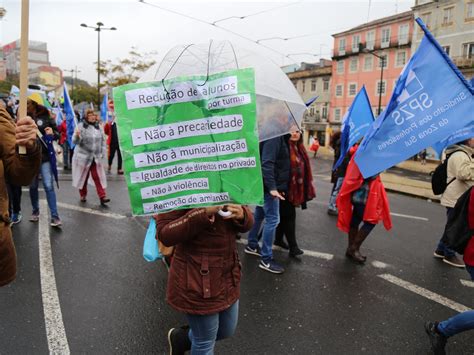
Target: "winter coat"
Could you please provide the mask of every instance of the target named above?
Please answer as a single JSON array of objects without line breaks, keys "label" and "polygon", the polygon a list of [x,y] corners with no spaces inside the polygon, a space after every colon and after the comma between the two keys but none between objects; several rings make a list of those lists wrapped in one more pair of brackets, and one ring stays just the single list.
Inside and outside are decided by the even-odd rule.
[{"label": "winter coat", "polygon": [[104,126],[104,133],[108,136],[107,139],[107,144],[109,147],[112,146],[118,146],[119,143],[118,138],[117,126],[115,122],[107,122]]},{"label": "winter coat", "polygon": [[261,143],[260,144],[261,165],[264,187],[264,191],[268,192],[272,190],[276,190],[285,192],[288,190],[290,178],[290,159],[288,143],[288,135],[270,139]]},{"label": "winter coat", "polygon": [[244,207],[245,220],[240,224],[234,221],[226,220],[216,214],[214,222],[211,222],[206,213],[204,208],[178,210],[155,216],[157,227],[157,238],[166,246],[175,246],[167,284],[167,301],[174,309],[189,314],[207,315],[217,313],[226,309],[239,299],[240,292],[241,267],[236,246],[236,233],[246,233],[253,226],[253,217],[249,207]]},{"label": "winter coat", "polygon": [[[336,204],[339,212],[338,215],[337,227],[344,232],[349,232],[350,226],[350,222],[352,218],[352,194],[362,186],[364,179],[357,165],[354,160],[355,149],[351,147],[352,157],[349,163],[344,181],[336,201]],[[363,217],[363,221],[375,224],[383,220],[384,227],[389,231],[392,226],[388,198],[384,187],[379,176],[369,181],[369,191]]]},{"label": "winter coat", "polygon": [[455,178],[455,180],[450,183],[441,197],[441,205],[453,208],[460,196],[472,186],[474,185],[474,161],[472,157],[474,150],[466,145],[454,145],[447,148],[446,153],[447,155],[457,150],[463,150],[453,153],[449,158],[447,168],[447,181],[448,183]]},{"label": "winter coat", "polygon": [[[473,234],[467,245],[466,249],[464,251],[464,262],[468,265],[474,267],[474,234]],[[471,190],[470,197],[468,209],[468,222],[467,220],[468,225],[471,230],[474,230],[474,188],[472,189]]]},{"label": "winter coat", "polygon": [[104,156],[105,148],[105,140],[103,131],[98,123],[93,125],[83,121],[78,124],[79,136],[75,134],[73,136],[73,143],[76,144],[74,151],[72,162],[72,185],[77,188],[82,189],[86,180],[92,164],[95,160],[100,181],[103,188],[107,188],[107,182],[105,172],[101,161]]},{"label": "winter coat", "polygon": [[14,280],[16,273],[16,254],[12,239],[9,221],[8,206],[9,199],[7,194],[6,179],[16,185],[29,185],[34,176],[38,173],[41,161],[41,151],[38,142],[35,149],[25,155],[20,156],[16,151],[15,128],[14,124],[5,109],[0,108],[0,286],[5,285]]},{"label": "winter coat", "polygon": [[63,120],[59,127],[58,126],[58,131],[60,135],[59,144],[62,145],[67,141],[67,125],[66,120]]}]

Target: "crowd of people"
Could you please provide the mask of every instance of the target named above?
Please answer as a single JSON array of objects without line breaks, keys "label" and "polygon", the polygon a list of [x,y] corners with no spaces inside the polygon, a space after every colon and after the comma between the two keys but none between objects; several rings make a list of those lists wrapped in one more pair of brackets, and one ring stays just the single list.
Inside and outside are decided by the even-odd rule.
[{"label": "crowd of people", "polygon": [[[189,350],[194,354],[212,354],[216,341],[231,336],[237,327],[240,290],[241,266],[236,244],[237,234],[248,232],[248,241],[243,252],[260,258],[258,268],[276,275],[286,272],[273,255],[274,245],[288,251],[289,257],[298,258],[305,254],[299,246],[296,230],[296,217],[298,208],[307,209],[307,203],[316,197],[311,165],[301,132],[297,126],[289,134],[273,138],[260,143],[261,170],[264,187],[263,206],[256,206],[254,213],[248,207],[233,204],[173,211],[155,216],[158,241],[168,247],[174,247],[168,279],[167,301],[176,310],[186,315],[188,325],[171,329],[168,334],[172,354],[181,354]],[[101,205],[106,206],[110,201],[107,195],[107,173],[111,172],[114,155],[118,157],[117,174],[123,174],[116,124],[113,119],[104,124],[92,109],[86,111],[69,139],[64,121],[57,125],[53,113],[35,101],[28,100],[27,111],[29,117],[15,117],[16,110],[0,107],[0,198],[0,224],[2,231],[0,243],[0,286],[11,282],[15,276],[16,262],[10,227],[21,221],[21,185],[28,185],[32,209],[30,221],[37,222],[40,214],[38,188],[41,179],[49,209],[51,227],[59,228],[62,224],[57,207],[56,188],[58,182],[55,141],[62,147],[63,170],[72,169],[72,184],[79,192],[79,203],[86,203],[88,179],[92,176]],[[333,170],[331,179],[333,186],[328,206],[328,214],[337,216],[337,227],[349,236],[345,256],[355,263],[364,264],[368,258],[359,251],[364,241],[380,221],[388,231],[392,227],[388,197],[379,175],[364,179],[354,160],[357,144],[344,153],[340,149],[340,132],[330,137],[336,161],[343,155],[342,163]],[[464,251],[464,262],[451,247],[450,227],[461,212],[457,205],[463,194],[469,194],[465,222],[473,232],[474,200],[472,187],[474,183],[474,137],[447,149],[447,186],[441,198],[441,204],[446,207],[448,222],[434,254],[448,265],[466,268],[474,281],[474,240],[472,234]],[[448,338],[462,331],[474,328],[474,312],[470,311],[441,322],[427,322],[425,328],[435,353],[443,353]],[[17,145],[26,145],[27,151],[25,158],[19,155]],[[107,170],[101,163],[108,153]]]}]

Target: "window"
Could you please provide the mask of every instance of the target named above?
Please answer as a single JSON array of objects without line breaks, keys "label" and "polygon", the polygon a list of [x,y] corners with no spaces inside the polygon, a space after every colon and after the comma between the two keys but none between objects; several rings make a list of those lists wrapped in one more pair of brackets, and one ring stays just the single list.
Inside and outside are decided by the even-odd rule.
[{"label": "window", "polygon": [[384,28],[383,30],[382,28],[381,44],[381,48],[385,48],[389,47],[390,43],[390,28]]},{"label": "window", "polygon": [[442,26],[449,26],[453,24],[453,13],[454,7],[448,7],[450,8],[445,8],[443,11],[443,15]]},{"label": "window", "polygon": [[396,55],[396,67],[401,67],[405,65],[406,63],[406,51],[398,51]]},{"label": "window", "polygon": [[352,52],[356,53],[359,52],[360,36],[361,35],[353,35],[352,38]]},{"label": "window", "polygon": [[384,59],[379,58],[378,67],[379,68],[383,67],[382,66],[382,61],[383,63],[383,65],[384,69],[388,67],[388,56],[385,54],[380,54],[379,56],[383,58]]},{"label": "window", "polygon": [[429,28],[431,24],[431,12],[427,12],[429,13],[425,13],[421,14],[421,17],[426,26]]},{"label": "window", "polygon": [[446,53],[448,56],[450,53],[450,46],[448,45],[444,46],[442,46],[442,48]]},{"label": "window", "polygon": [[339,41],[339,55],[343,55],[345,54],[346,40],[345,38],[341,38]]},{"label": "window", "polygon": [[350,61],[350,72],[352,72],[353,73],[358,71],[358,58],[352,58]]},{"label": "window", "polygon": [[399,45],[403,45],[408,43],[409,37],[409,26],[408,24],[404,24],[399,26],[398,41]]},{"label": "window", "polygon": [[323,91],[326,92],[329,90],[329,78],[324,78],[323,81]]},{"label": "window", "polygon": [[323,119],[327,119],[328,112],[327,103],[322,107],[322,117]]},{"label": "window", "polygon": [[463,53],[463,57],[466,58],[474,58],[474,42],[470,42],[472,43],[465,43],[462,45]]},{"label": "window", "polygon": [[352,96],[352,97],[356,95],[357,91],[357,83],[350,83],[349,85],[348,92],[348,96]]},{"label": "window", "polygon": [[381,94],[383,96],[385,95],[386,91],[386,82],[384,79],[381,83],[379,79],[379,81],[377,81],[376,90],[376,94],[377,96]]},{"label": "window", "polygon": [[335,92],[335,96],[338,97],[342,97],[343,95],[343,84],[338,84],[337,86],[336,84]]},{"label": "window", "polygon": [[293,84],[296,89],[297,89],[297,81],[292,81]]},{"label": "window", "polygon": [[474,2],[469,2],[467,3],[466,4],[466,10],[465,8],[466,15],[465,19],[468,20],[474,20]]},{"label": "window", "polygon": [[305,90],[305,80],[302,80],[302,91],[304,94]]},{"label": "window", "polygon": [[316,85],[317,81],[316,80],[312,80],[311,83],[311,90],[312,92],[316,91]]},{"label": "window", "polygon": [[314,109],[315,111],[314,107],[311,107],[310,110],[310,116],[314,116]]},{"label": "window", "polygon": [[375,32],[373,29],[372,31],[368,31],[366,34],[366,48],[369,50],[373,50],[375,45]]},{"label": "window", "polygon": [[364,71],[372,71],[373,65],[373,56],[371,55],[369,55],[364,57]]},{"label": "window", "polygon": [[341,119],[341,109],[339,108],[335,108],[334,111],[334,121],[339,122]]},{"label": "window", "polygon": [[344,61],[338,61],[337,64],[337,73],[340,74],[344,73]]}]

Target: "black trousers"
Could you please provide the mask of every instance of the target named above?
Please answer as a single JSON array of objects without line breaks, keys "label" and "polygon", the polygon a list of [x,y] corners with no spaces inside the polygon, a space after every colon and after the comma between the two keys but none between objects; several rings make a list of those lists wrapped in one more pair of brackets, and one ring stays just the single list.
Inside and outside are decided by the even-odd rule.
[{"label": "black trousers", "polygon": [[111,166],[113,162],[114,156],[115,158],[115,154],[117,151],[117,160],[118,158],[117,165],[117,169],[120,170],[122,169],[122,157],[120,149],[118,144],[111,144],[109,150],[108,165]]},{"label": "black trousers", "polygon": [[282,241],[285,235],[290,249],[298,246],[296,240],[296,232],[295,234],[296,226],[296,210],[295,206],[290,203],[286,200],[280,200],[280,222],[276,230],[275,239],[277,241]]},{"label": "black trousers", "polygon": [[10,216],[14,213],[19,213],[21,210],[21,200],[22,190],[21,186],[14,185],[7,183],[7,187],[9,198],[9,210]]}]

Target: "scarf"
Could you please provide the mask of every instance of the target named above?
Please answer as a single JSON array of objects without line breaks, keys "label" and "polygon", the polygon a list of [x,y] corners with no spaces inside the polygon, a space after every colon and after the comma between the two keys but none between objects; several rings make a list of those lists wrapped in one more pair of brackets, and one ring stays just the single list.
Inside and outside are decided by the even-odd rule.
[{"label": "scarf", "polygon": [[313,180],[311,167],[307,153],[303,143],[299,142],[294,142],[290,140],[289,142],[290,154],[290,179],[288,195],[288,201],[295,206],[300,206],[301,204],[304,210],[306,207],[306,202],[312,200],[316,195],[314,187],[312,182]]}]

